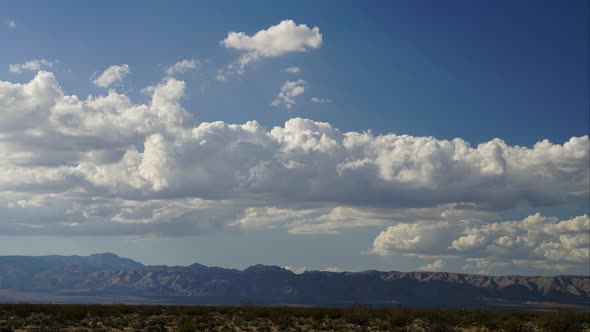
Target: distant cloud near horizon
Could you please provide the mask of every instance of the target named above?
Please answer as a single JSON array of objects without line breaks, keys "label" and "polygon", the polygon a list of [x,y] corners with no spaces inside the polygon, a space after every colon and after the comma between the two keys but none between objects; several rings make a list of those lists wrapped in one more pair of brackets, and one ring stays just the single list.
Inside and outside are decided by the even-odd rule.
[{"label": "distant cloud near horizon", "polygon": [[307,271],[307,268],[305,267],[300,267],[288,266],[289,265],[283,267],[283,268],[291,271],[296,274],[301,274]]},{"label": "distant cloud near horizon", "polygon": [[237,60],[218,72],[217,80],[223,80],[232,75],[242,75],[249,64],[266,57],[276,57],[291,53],[304,52],[310,49],[317,49],[322,45],[323,37],[317,26],[310,29],[307,25],[303,24],[298,25],[292,20],[285,20],[276,25],[272,26],[265,30],[261,30],[250,36],[243,32],[229,32],[226,38],[220,42],[220,45],[226,48],[244,52]]},{"label": "distant cloud near horizon", "polygon": [[101,74],[95,79],[93,81],[94,84],[99,87],[106,88],[116,83],[121,82],[124,78],[126,76],[130,73],[130,67],[126,63],[122,65],[113,65],[108,68]]},{"label": "distant cloud near horizon", "polygon": [[44,59],[34,59],[21,64],[9,64],[9,71],[13,73],[21,73],[24,71],[38,71],[42,69],[48,69],[54,67],[54,62]]},{"label": "distant cloud near horizon", "polygon": [[[589,245],[590,219],[587,215],[577,216],[570,219],[560,220],[555,217],[547,217],[537,213],[518,221],[483,222],[478,220],[465,220],[461,222],[424,222],[408,224],[402,223],[389,227],[375,238],[371,253],[386,255],[396,252],[412,256],[428,258],[463,257],[466,262],[485,261],[491,266],[520,264],[530,266],[543,266],[566,271],[577,265],[589,262],[590,256]],[[423,267],[427,269],[443,268],[438,258],[435,263]],[[486,273],[491,272],[482,268],[479,272]],[[471,262],[464,267],[471,269]]]},{"label": "distant cloud near horizon", "polygon": [[441,271],[441,270],[446,264],[443,260],[439,259],[438,259],[433,262],[433,263],[420,267],[420,270],[423,271]]}]

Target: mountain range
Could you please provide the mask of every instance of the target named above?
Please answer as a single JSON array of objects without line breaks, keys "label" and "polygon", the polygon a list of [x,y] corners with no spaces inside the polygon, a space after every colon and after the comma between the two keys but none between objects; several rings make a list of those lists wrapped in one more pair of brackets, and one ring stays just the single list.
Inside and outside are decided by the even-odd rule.
[{"label": "mountain range", "polygon": [[380,307],[457,308],[508,308],[541,309],[565,307],[590,310],[590,277],[571,275],[547,276],[493,276],[440,272],[417,272],[381,271],[343,272],[309,271],[299,274],[277,266],[255,265],[242,270],[230,269],[193,264],[189,266],[147,266],[135,261],[109,253],[86,256],[0,256],[0,302],[99,303],[145,303],[237,305],[241,304],[272,305],[341,306],[359,303]]}]

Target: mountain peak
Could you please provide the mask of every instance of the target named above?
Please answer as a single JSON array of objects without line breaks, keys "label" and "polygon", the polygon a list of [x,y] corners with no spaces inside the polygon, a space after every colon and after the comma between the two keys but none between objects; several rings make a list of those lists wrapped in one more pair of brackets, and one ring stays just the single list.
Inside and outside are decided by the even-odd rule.
[{"label": "mountain peak", "polygon": [[127,270],[143,268],[145,266],[138,262],[128,258],[124,258],[117,255],[113,253],[98,253],[85,257],[80,257],[83,262],[90,264],[94,264],[98,266],[103,266],[106,268],[120,270]]},{"label": "mountain peak", "polygon": [[89,256],[90,257],[95,257],[110,258],[115,259],[122,258],[116,254],[108,252],[104,252],[106,253],[96,253]]},{"label": "mountain peak", "polygon": [[279,266],[274,265],[270,265],[256,264],[245,269],[244,272],[251,273],[255,273],[276,272],[287,272],[292,273],[292,272],[286,269]]},{"label": "mountain peak", "polygon": [[198,263],[194,263],[188,266],[188,268],[192,270],[198,270],[206,268],[208,267],[205,265],[203,265]]}]

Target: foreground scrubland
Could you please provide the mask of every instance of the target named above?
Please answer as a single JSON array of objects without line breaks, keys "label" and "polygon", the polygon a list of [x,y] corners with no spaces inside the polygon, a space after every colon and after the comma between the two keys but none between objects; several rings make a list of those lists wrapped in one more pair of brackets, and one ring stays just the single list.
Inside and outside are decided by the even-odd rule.
[{"label": "foreground scrubland", "polygon": [[564,310],[542,312],[475,310],[425,310],[403,309],[373,309],[363,305],[356,305],[346,308],[259,307],[247,305],[235,307],[191,306],[85,305],[53,305],[5,304],[0,306],[0,332],[17,331],[215,331],[438,331],[516,331],[520,332],[537,331],[590,331],[590,312],[576,312]]}]

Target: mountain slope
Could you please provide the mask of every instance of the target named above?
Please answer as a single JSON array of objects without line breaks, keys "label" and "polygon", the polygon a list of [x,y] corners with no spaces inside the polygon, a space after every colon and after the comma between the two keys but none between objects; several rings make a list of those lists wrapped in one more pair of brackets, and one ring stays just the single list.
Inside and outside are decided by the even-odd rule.
[{"label": "mountain slope", "polygon": [[[194,264],[187,267],[149,266],[111,254],[98,254],[90,256],[42,256],[38,257],[16,256],[0,256],[0,301],[19,301],[23,294],[43,294],[48,301],[54,296],[78,296],[81,302],[100,302],[103,297],[116,298],[119,303],[132,298],[136,301],[172,303],[230,304],[251,303],[271,305],[276,304],[311,305],[348,305],[359,302],[382,306],[441,307],[548,307],[567,306],[588,307],[590,296],[590,276],[554,276],[550,277],[534,276],[491,276],[438,272],[388,272],[374,271],[337,273],[333,272],[313,271],[297,274],[276,266],[254,265],[242,271]],[[2,292],[12,295],[8,298],[2,298]],[[65,301],[78,302],[75,298]]]}]

